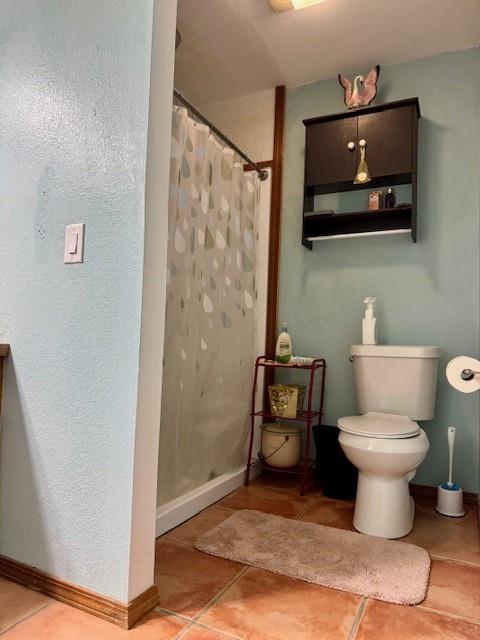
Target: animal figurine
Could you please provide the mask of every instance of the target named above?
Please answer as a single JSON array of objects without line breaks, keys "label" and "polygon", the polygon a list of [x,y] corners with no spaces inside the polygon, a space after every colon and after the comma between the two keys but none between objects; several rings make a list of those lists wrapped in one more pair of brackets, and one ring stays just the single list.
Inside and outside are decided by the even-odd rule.
[{"label": "animal figurine", "polygon": [[[365,78],[361,75],[357,75],[354,79],[353,84],[353,91],[351,81],[340,73],[338,76],[339,82],[344,90],[344,102],[348,109],[352,109],[369,106],[374,99],[377,93],[377,82],[380,71],[380,64],[373,67]],[[359,91],[359,82],[363,87],[363,91]]]}]

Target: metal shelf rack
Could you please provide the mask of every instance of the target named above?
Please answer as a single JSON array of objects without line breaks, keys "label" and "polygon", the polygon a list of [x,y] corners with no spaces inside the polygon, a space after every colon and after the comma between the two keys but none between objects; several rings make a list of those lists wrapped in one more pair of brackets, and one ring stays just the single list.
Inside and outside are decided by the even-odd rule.
[{"label": "metal shelf rack", "polygon": [[[310,365],[281,364],[264,356],[260,356],[256,359],[251,401],[251,421],[249,449],[245,485],[249,485],[251,467],[259,467],[265,470],[299,476],[300,482],[300,495],[304,495],[305,491],[310,487],[313,481],[313,468],[310,458],[311,432],[313,426],[320,424],[323,415],[325,391],[326,361],[322,358],[314,358]],[[269,407],[259,411],[255,410],[256,404],[258,372],[260,367],[270,367],[275,369],[304,370],[310,371],[309,379],[306,396],[307,400],[307,407],[295,419],[289,418],[280,418],[272,415]],[[267,422],[271,422],[288,420],[306,423],[306,434],[302,462],[297,466],[283,469],[274,467],[260,459],[252,461],[252,453],[255,430],[255,422],[257,417],[261,417]],[[312,409],[315,383],[319,377],[319,410]]]}]

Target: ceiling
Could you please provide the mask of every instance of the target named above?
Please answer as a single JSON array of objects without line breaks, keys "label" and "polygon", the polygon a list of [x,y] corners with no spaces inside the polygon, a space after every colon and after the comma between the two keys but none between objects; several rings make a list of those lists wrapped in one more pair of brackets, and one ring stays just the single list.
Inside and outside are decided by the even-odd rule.
[{"label": "ceiling", "polygon": [[297,11],[273,14],[265,0],[178,0],[178,26],[183,39],[176,55],[175,84],[193,103],[202,104],[247,94],[283,84],[293,86],[336,76],[338,72],[349,74],[368,69],[375,64],[386,65],[423,57],[450,50],[466,49],[480,44],[480,0],[332,0]]}]

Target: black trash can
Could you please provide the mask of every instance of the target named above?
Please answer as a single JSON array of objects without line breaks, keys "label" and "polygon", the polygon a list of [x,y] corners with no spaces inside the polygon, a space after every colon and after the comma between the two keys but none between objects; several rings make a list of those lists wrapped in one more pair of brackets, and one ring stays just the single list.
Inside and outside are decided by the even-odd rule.
[{"label": "black trash can", "polygon": [[338,441],[339,427],[327,425],[318,425],[313,427],[313,432],[316,449],[316,457],[315,474],[316,480],[325,495],[332,498],[343,500],[355,499],[358,473],[355,466],[348,461]]}]

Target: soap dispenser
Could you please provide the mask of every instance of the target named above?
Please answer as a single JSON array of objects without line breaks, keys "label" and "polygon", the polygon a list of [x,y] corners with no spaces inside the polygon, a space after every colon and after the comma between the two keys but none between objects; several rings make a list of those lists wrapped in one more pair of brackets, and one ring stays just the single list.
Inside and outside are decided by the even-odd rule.
[{"label": "soap dispenser", "polygon": [[376,327],[376,319],[374,315],[374,306],[376,301],[376,297],[368,297],[363,301],[366,306],[365,311],[365,315],[362,321],[362,340],[363,344],[372,345],[377,344]]},{"label": "soap dispenser", "polygon": [[280,363],[284,364],[288,364],[290,362],[293,352],[292,345],[292,341],[290,336],[288,332],[288,324],[285,322],[283,323],[282,332],[279,334],[276,345],[275,360]]}]

